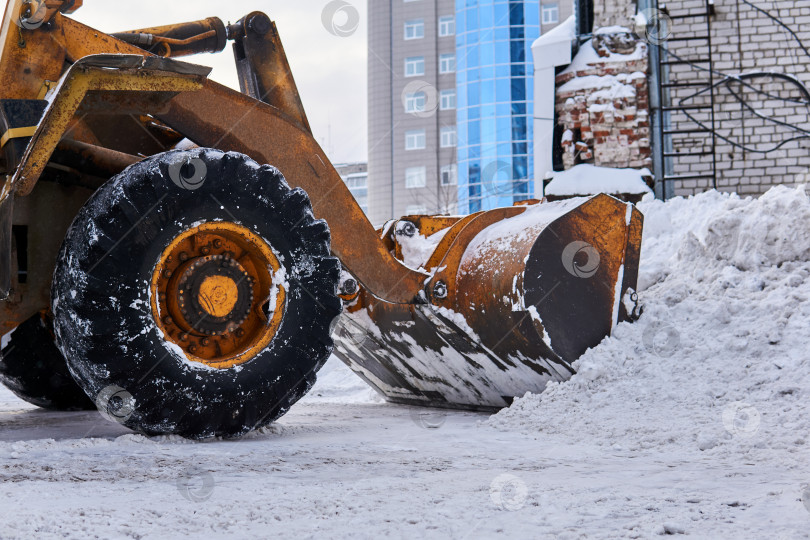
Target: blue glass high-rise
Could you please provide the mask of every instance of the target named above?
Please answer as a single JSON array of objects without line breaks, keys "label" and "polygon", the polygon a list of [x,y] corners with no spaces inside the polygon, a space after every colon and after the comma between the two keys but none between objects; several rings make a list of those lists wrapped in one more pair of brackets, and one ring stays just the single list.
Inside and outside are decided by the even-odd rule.
[{"label": "blue glass high-rise", "polygon": [[469,213],[511,205],[515,202],[533,197],[533,94],[533,68],[530,45],[540,36],[540,1],[488,0],[456,0],[457,116],[458,144],[458,187],[459,213]]}]

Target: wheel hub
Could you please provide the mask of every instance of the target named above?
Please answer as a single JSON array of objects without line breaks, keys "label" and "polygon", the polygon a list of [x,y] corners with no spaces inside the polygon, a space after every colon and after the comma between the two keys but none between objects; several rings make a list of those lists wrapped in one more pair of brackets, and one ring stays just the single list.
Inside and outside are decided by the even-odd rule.
[{"label": "wheel hub", "polygon": [[245,269],[238,262],[226,255],[210,255],[197,258],[185,265],[185,269],[174,286],[181,318],[189,328],[193,328],[206,335],[219,336],[240,326],[248,318],[253,300],[253,280]]},{"label": "wheel hub", "polygon": [[227,277],[215,275],[207,277],[199,287],[197,295],[198,303],[207,314],[219,318],[223,318],[232,313],[239,296],[237,285],[234,280]]},{"label": "wheel hub", "polygon": [[197,226],[178,235],[162,253],[153,273],[151,296],[153,315],[165,338],[181,348],[189,360],[224,369],[247,362],[267,346],[279,328],[283,314],[286,291],[274,277],[283,270],[272,248],[262,239],[240,225],[226,222],[213,222]]}]

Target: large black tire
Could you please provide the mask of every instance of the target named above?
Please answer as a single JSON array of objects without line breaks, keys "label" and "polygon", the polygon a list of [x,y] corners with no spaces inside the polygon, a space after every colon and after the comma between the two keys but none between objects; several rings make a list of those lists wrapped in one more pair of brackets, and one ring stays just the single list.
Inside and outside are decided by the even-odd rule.
[{"label": "large black tire", "polygon": [[49,320],[38,314],[19,325],[11,335],[8,343],[2,350],[0,361],[0,381],[20,398],[36,406],[53,410],[84,410],[96,408],[94,404],[71,376],[63,356],[54,343]]},{"label": "large black tire", "polygon": [[[131,166],[99,189],[79,213],[67,234],[55,270],[52,292],[57,342],[74,377],[87,394],[103,402],[110,396],[111,415],[129,428],[148,434],[178,434],[188,438],[237,437],[279,418],[312,387],[316,372],[330,356],[333,345],[328,329],[342,308],[337,293],[340,262],[330,254],[330,233],[325,221],[314,219],[309,198],[302,189],[291,189],[277,168],[259,165],[243,154],[206,149],[167,152]],[[150,306],[149,283],[162,252],[177,235],[201,222],[234,221],[258,235],[278,252],[289,282],[283,321],[269,346],[247,363],[227,369],[216,369],[189,360],[159,331]],[[179,159],[187,163],[201,159],[207,172],[202,179],[176,178]]]}]

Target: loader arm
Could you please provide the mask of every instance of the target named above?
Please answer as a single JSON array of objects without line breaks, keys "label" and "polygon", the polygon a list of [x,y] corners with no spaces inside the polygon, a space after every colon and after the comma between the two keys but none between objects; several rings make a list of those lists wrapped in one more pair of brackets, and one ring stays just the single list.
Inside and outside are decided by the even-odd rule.
[{"label": "loader arm", "polygon": [[[152,114],[197,144],[246,153],[260,162],[274,165],[283,173],[291,186],[304,188],[312,200],[315,216],[326,220],[332,232],[332,249],[349,271],[379,299],[395,303],[411,303],[419,300],[427,274],[408,268],[388,251],[335,169],[312,135],[275,25],[262,14],[253,13],[245,18],[241,34],[232,26],[229,31],[237,40],[237,60],[243,54],[240,76],[244,90],[255,96],[245,95],[209,80],[198,90],[183,89],[164,111],[140,111]],[[7,97],[26,99],[41,97],[61,80],[61,85],[34,135],[16,172],[0,193],[0,203],[13,192],[22,197],[31,192],[60,140],[73,137],[67,132],[88,92],[117,91],[155,93],[161,87],[146,80],[136,84],[138,67],[108,59],[110,66],[102,67],[100,59],[80,60],[92,55],[118,53],[150,58],[160,58],[136,46],[81,24],[53,10],[48,26],[27,31],[11,22],[20,18],[22,4],[17,0],[8,4],[2,35],[4,46],[0,66]],[[170,78],[184,71],[183,63],[166,61],[162,68]],[[121,108],[121,101],[110,100],[107,112],[113,113]],[[254,85],[247,85],[249,60],[255,72]],[[59,79],[65,61],[75,64]],[[29,73],[30,77],[14,77],[20,73]],[[147,71],[153,76],[156,72],[153,65]]]}]

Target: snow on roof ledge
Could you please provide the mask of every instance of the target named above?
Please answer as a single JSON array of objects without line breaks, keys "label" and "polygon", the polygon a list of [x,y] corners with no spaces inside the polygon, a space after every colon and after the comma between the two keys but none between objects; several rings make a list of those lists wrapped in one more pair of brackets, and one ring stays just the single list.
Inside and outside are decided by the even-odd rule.
[{"label": "snow on roof ledge", "polygon": [[576,39],[576,34],[575,17],[572,15],[549,32],[538,37],[533,43],[532,48],[536,46],[541,46],[549,42],[555,42],[564,41],[569,42]]},{"label": "snow on roof ledge", "polygon": [[561,172],[555,172],[553,179],[545,188],[545,196],[577,196],[592,195],[600,193],[617,194],[643,194],[652,192],[642,177],[653,175],[648,169],[626,169],[599,167],[588,164],[581,164]]},{"label": "snow on roof ledge", "polygon": [[535,66],[538,69],[548,66],[556,66],[569,64],[571,60],[571,49],[573,41],[576,39],[576,26],[574,16],[571,16],[559,25],[547,33],[542,35],[534,41],[531,48]]}]

